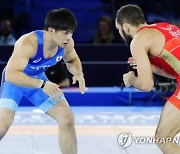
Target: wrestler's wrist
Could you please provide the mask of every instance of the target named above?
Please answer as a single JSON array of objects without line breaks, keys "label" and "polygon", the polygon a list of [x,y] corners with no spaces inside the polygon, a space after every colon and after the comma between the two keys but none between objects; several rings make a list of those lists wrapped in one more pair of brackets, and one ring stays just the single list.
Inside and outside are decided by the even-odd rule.
[{"label": "wrestler's wrist", "polygon": [[44,82],[44,80],[40,80],[38,86],[38,88],[43,89],[41,88]]},{"label": "wrestler's wrist", "polygon": [[40,88],[43,89],[45,87],[46,83],[46,81],[44,79],[43,82]]}]

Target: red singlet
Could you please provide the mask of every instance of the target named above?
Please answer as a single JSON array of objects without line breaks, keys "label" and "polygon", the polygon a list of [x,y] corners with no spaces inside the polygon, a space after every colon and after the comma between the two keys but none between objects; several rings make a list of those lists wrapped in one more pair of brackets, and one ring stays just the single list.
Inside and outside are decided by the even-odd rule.
[{"label": "red singlet", "polygon": [[169,101],[173,104],[179,109],[180,109],[180,30],[177,26],[169,24],[170,23],[161,22],[163,23],[159,23],[145,26],[138,30],[139,31],[145,28],[153,28],[158,30],[164,35],[165,39],[165,44],[163,49],[159,56],[153,57],[150,58],[150,60],[151,64],[164,70],[166,73],[175,77],[178,83],[178,85],[177,89],[173,95],[169,98]]}]

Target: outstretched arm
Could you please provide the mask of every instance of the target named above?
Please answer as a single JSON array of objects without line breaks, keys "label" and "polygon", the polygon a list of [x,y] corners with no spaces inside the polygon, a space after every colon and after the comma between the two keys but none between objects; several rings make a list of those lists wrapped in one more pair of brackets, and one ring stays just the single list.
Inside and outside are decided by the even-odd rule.
[{"label": "outstretched arm", "polygon": [[74,42],[71,38],[71,40],[68,44],[65,49],[64,60],[66,64],[68,70],[73,76],[73,84],[75,84],[77,80],[79,83],[80,92],[83,94],[85,91],[85,82],[83,73],[82,68],[82,66],[79,58],[74,48]]}]

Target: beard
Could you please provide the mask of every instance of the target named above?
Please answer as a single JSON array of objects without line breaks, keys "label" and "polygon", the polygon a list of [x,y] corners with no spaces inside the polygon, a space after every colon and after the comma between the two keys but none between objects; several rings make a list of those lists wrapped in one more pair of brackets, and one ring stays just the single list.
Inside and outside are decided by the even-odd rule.
[{"label": "beard", "polygon": [[123,38],[123,39],[128,46],[130,46],[132,39],[133,41],[132,35],[131,37],[128,33],[127,35],[123,29],[122,28]]}]

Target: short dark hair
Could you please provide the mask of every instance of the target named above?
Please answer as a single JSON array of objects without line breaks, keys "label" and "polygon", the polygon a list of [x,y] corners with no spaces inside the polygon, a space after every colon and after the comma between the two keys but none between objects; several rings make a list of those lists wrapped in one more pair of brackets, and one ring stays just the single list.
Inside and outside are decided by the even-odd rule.
[{"label": "short dark hair", "polygon": [[138,26],[138,25],[146,23],[143,12],[142,11],[137,5],[133,5],[129,4],[128,5],[122,6],[117,12],[117,16],[116,16],[118,24],[122,25],[123,23],[127,23],[133,26]]},{"label": "short dark hair", "polygon": [[77,21],[73,13],[69,10],[65,8],[60,8],[58,9],[54,9],[49,11],[45,19],[44,29],[46,30],[50,27],[51,27],[58,31],[59,30],[67,30],[74,31],[77,27]]}]

